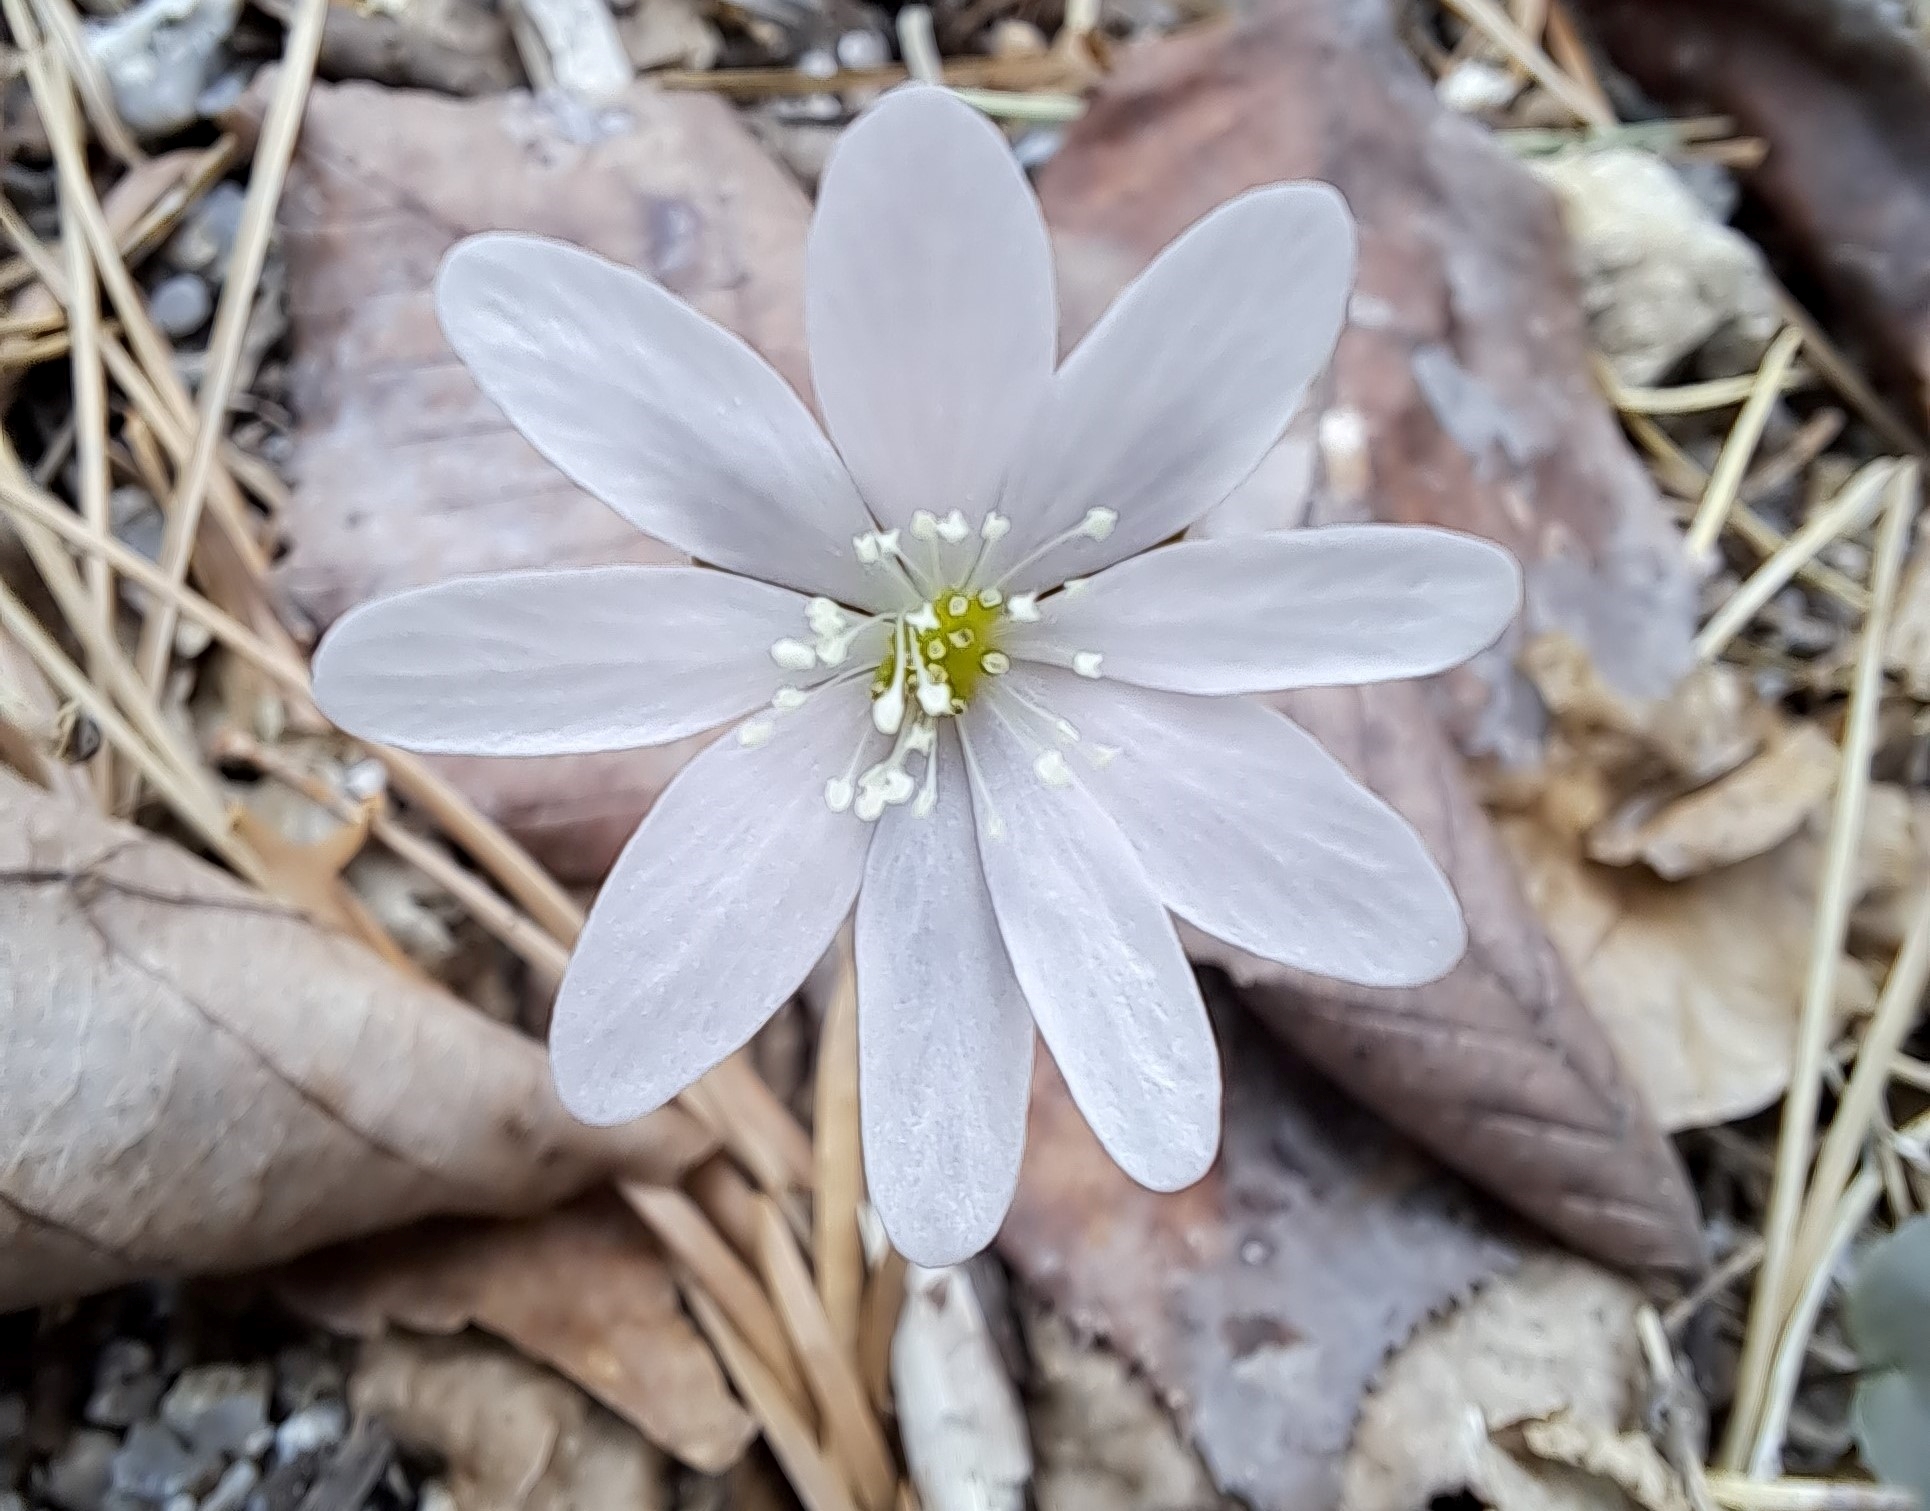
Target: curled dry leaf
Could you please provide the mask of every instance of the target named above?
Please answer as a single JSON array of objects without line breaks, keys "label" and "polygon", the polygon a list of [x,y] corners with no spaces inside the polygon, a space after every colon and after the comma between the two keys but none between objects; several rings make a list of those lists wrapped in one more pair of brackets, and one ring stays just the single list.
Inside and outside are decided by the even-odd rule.
[{"label": "curled dry leaf", "polygon": [[1090,1134],[1046,1058],[1041,1056],[1019,1196],[998,1245],[1019,1276],[1083,1333],[1098,1335],[1153,1382],[1222,1489],[1261,1511],[1293,1511],[1332,1503],[1360,1395],[1386,1355],[1421,1321],[1512,1257],[1471,1215],[1458,1185],[1295,1063],[1223,999],[1217,1017],[1226,1059],[1225,1133],[1219,1163],[1200,1185],[1170,1196],[1144,1191],[1115,1169]]},{"label": "curled dry leaf", "polygon": [[[1445,112],[1398,39],[1381,0],[1273,1],[1243,24],[1150,43],[1127,54],[1041,176],[1040,192],[1059,244],[1067,322],[1076,329],[1174,234],[1217,202],[1264,181],[1327,178],[1346,195],[1360,226],[1360,279],[1327,392],[1310,403],[1320,462],[1307,511],[1315,524],[1367,515],[1474,531],[1506,544],[1525,565],[1530,627],[1566,627],[1626,698],[1657,697],[1689,666],[1692,593],[1679,547],[1650,482],[1595,391],[1566,245],[1551,198],[1474,126]],[[1699,1243],[1688,1185],[1523,899],[1422,688],[1387,685],[1292,696],[1283,706],[1418,827],[1460,894],[1473,939],[1467,957],[1445,980],[1411,992],[1368,991],[1228,958],[1269,1025],[1329,1074],[1445,1159],[1577,1245],[1619,1264],[1693,1264]],[[1480,745],[1527,757],[1539,744],[1535,695],[1511,672],[1509,643],[1448,682],[1459,730]],[[1279,468],[1277,525],[1297,512],[1296,468]],[[1267,523],[1264,498],[1242,498],[1247,523]]]},{"label": "curled dry leaf", "polygon": [[409,983],[364,952],[159,839],[58,800],[0,770],[0,1150],[0,1311],[85,1293],[141,1276],[243,1269],[438,1212],[517,1214],[538,1209],[616,1170],[666,1180],[708,1151],[711,1141],[675,1109],[618,1130],[590,1130],[572,1121],[555,1100],[539,1047],[438,992]]},{"label": "curled dry leaf", "polygon": [[1454,1312],[1428,1324],[1391,1360],[1362,1409],[1359,1429],[1346,1463],[1340,1511],[1407,1511],[1466,1493],[1494,1511],[1624,1511],[1627,1504],[1611,1479],[1570,1469],[1553,1455],[1510,1454],[1492,1434],[1528,1421],[1557,1417],[1598,1447],[1635,1425],[1643,1396],[1641,1354],[1633,1320],[1643,1298],[1629,1283],[1575,1258],[1546,1252],[1530,1256],[1515,1273],[1495,1281]]},{"label": "curled dry leaf", "polygon": [[634,1216],[611,1195],[594,1195],[538,1217],[512,1222],[442,1220],[312,1256],[286,1271],[278,1289],[295,1308],[332,1331],[370,1339],[391,1326],[440,1335],[478,1326],[556,1369],[663,1448],[696,1469],[717,1473],[736,1461],[753,1435],[752,1423],[728,1392],[717,1362],[684,1315],[661,1252]]},{"label": "curled dry leaf", "polygon": [[662,1511],[668,1506],[663,1459],[630,1427],[604,1411],[571,1384],[476,1334],[442,1340],[387,1336],[364,1345],[349,1387],[354,1411],[382,1418],[404,1446],[442,1460],[451,1495],[462,1511],[585,1511],[589,1508]]},{"label": "curled dry leaf", "polygon": [[[295,349],[296,503],[280,585],[318,630],[363,599],[460,573],[633,559],[674,559],[546,464],[481,395],[441,337],[430,288],[440,257],[469,230],[519,230],[556,236],[642,269],[752,343],[796,383],[804,377],[800,268],[809,208],[793,181],[763,154],[723,101],[636,87],[592,141],[544,104],[519,93],[465,101],[351,84],[313,90],[283,209]],[[566,881],[599,879],[656,793],[699,744],[699,738],[654,750],[539,760],[446,762],[467,793]]]}]

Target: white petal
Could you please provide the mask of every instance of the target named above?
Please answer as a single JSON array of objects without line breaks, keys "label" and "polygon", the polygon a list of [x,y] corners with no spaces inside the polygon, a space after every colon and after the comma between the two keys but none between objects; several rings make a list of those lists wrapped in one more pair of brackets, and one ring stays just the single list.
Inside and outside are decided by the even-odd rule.
[{"label": "white petal", "polygon": [[1351,525],[1274,532],[1247,538],[1184,542],[1146,553],[1097,574],[1075,593],[1050,596],[1041,605],[1042,621],[1009,638],[1012,653],[1065,662],[1076,649],[1100,652],[1105,675],[1152,687],[1204,694],[1240,693],[1312,686],[1353,685],[1432,674],[1455,665],[1494,642],[1520,606],[1521,574],[1509,552],[1472,536],[1419,526]]},{"label": "white petal", "polygon": [[941,515],[960,508],[974,525],[993,504],[1000,478],[1052,375],[1056,322],[1050,255],[1042,217],[1024,176],[996,127],[948,90],[916,85],[893,91],[842,136],[822,180],[809,244],[806,305],[814,387],[829,430],[873,512],[888,525],[907,525],[915,509]]},{"label": "white petal", "polygon": [[848,913],[872,831],[849,814],[833,814],[823,800],[823,784],[844,766],[861,733],[867,700],[861,683],[848,683],[779,718],[771,740],[751,747],[729,734],[694,759],[659,798],[603,885],[559,992],[550,1034],[551,1068],[561,1100],[576,1117],[596,1125],[624,1122],[657,1108],[748,1040],[794,990],[823,952]]},{"label": "white petal", "polygon": [[787,677],[769,654],[774,640],[804,633],[806,600],[783,589],[709,569],[609,566],[572,570],[518,572],[451,580],[360,605],[335,624],[319,646],[314,663],[315,699],[336,725],[363,738],[424,752],[518,757],[603,751],[660,744],[708,729],[766,702]]},{"label": "white petal", "polygon": [[1094,571],[1180,532],[1228,495],[1278,439],[1312,378],[1326,365],[1340,329],[1354,269],[1352,219],[1338,193],[1323,184],[1286,184],[1251,191],[1216,209],[1177,239],[1129,286],[1059,371],[1008,480],[1003,508],[1014,520],[1011,561],[1098,507],[1117,511],[1117,526],[1103,543],[1080,540],[1053,553],[1020,587]]},{"label": "white petal", "polygon": [[878,823],[855,916],[863,1153],[871,1197],[895,1246],[911,1261],[929,1268],[956,1263],[983,1249],[996,1234],[1015,1192],[1024,1142],[1033,1050],[1032,1020],[1001,940],[977,856],[972,807],[955,734],[941,732],[938,805],[922,819],[907,806],[890,810]]},{"label": "white petal", "polygon": [[1203,1176],[1218,1149],[1221,1084],[1219,1057],[1198,988],[1167,915],[1137,857],[1115,824],[1080,783],[1050,787],[1034,773],[1035,756],[982,701],[968,714],[965,734],[989,795],[990,812],[975,793],[980,853],[1002,936],[1035,1021],[1083,1115],[1115,1161],[1136,1181],[1158,1190],[1178,1190]]},{"label": "white petal", "polygon": [[872,527],[848,475],[797,395],[750,347],[641,274],[569,245],[528,236],[490,233],[463,241],[445,257],[436,285],[437,307],[446,336],[484,392],[549,462],[645,532],[698,559],[780,584],[874,606],[880,579],[864,574],[850,548],[851,537]]},{"label": "white petal", "polygon": [[1466,948],[1465,924],[1453,890],[1413,829],[1291,721],[1250,699],[1190,697],[1091,681],[1050,670],[1013,673],[1015,683],[1074,724],[1086,744],[1118,751],[1098,770],[1074,756],[1074,764],[1132,843],[1166,906],[1207,932],[1253,954],[1319,975],[1372,986],[1410,986],[1436,979],[1450,970]]}]

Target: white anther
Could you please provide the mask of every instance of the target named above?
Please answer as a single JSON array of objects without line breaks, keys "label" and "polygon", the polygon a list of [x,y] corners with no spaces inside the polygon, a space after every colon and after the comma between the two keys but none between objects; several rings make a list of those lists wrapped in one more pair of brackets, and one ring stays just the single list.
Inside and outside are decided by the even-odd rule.
[{"label": "white anther", "polygon": [[939,627],[939,620],[933,605],[927,603],[905,615],[906,622],[914,628],[923,631],[933,631]]},{"label": "white anther", "polygon": [[881,816],[886,805],[884,795],[878,787],[864,787],[857,795],[854,807],[855,815],[863,822],[876,822]]},{"label": "white anther", "polygon": [[994,650],[985,653],[981,658],[981,670],[987,674],[996,676],[1004,674],[1010,670],[1010,658],[1004,653]]},{"label": "white anther", "polygon": [[934,640],[925,653],[930,660],[941,661],[947,656],[949,648],[946,641],[942,638]]},{"label": "white anther", "polygon": [[936,529],[939,537],[949,544],[961,543],[971,533],[970,526],[961,511],[955,508],[942,519],[937,522]]},{"label": "white anther", "polygon": [[1102,507],[1095,507],[1088,510],[1079,528],[1079,532],[1097,542],[1106,539],[1112,532],[1118,518],[1117,511]]},{"label": "white anther", "polygon": [[872,709],[872,721],[875,728],[881,733],[894,736],[902,726],[905,710],[905,700],[901,680],[894,680],[893,684],[874,699]]},{"label": "white anther", "polygon": [[920,707],[927,716],[937,717],[950,712],[952,697],[948,683],[934,679],[921,681],[917,689],[917,699]]},{"label": "white anther", "polygon": [[876,532],[866,532],[853,537],[853,547],[860,564],[870,565],[875,564],[880,560],[880,542]]},{"label": "white anther", "polygon": [[989,587],[978,593],[978,601],[981,606],[989,609],[998,607],[1003,600],[1003,595],[997,587]]},{"label": "white anther", "polygon": [[1071,785],[1073,778],[1072,773],[1062,753],[1055,749],[1048,749],[1040,754],[1033,763],[1035,774],[1047,787],[1061,788]]},{"label": "white anther", "polygon": [[910,530],[915,538],[928,541],[936,538],[939,532],[939,523],[936,516],[929,511],[921,509],[911,515]]},{"label": "white anther", "polygon": [[830,810],[836,813],[842,813],[848,810],[852,804],[854,793],[854,785],[850,779],[843,777],[837,777],[826,782],[824,790],[825,801]]},{"label": "white anther", "polygon": [[987,543],[994,543],[1003,538],[1010,531],[1010,519],[994,511],[986,515],[980,527],[980,535]]},{"label": "white anther", "polygon": [[936,737],[936,726],[927,720],[915,724],[907,733],[903,746],[907,752],[928,753],[934,748]]},{"label": "white anther", "polygon": [[847,658],[851,642],[851,636],[846,635],[833,638],[828,637],[820,641],[815,649],[818,658],[826,667],[835,667],[841,665]]},{"label": "white anther", "polygon": [[783,686],[778,689],[771,700],[773,708],[781,712],[792,711],[805,705],[809,698],[809,694],[803,690],[792,686]]},{"label": "white anther", "polygon": [[787,670],[808,670],[817,664],[817,652],[814,647],[800,640],[785,638],[777,641],[769,648],[772,659],[781,667]]},{"label": "white anther", "polygon": [[1120,747],[1100,745],[1085,746],[1085,755],[1094,768],[1102,769],[1109,765],[1120,753]]},{"label": "white anther", "polygon": [[1094,651],[1079,651],[1072,656],[1072,669],[1077,675],[1091,679],[1098,679],[1101,675],[1102,654]]},{"label": "white anther", "polygon": [[834,635],[845,627],[848,622],[848,617],[843,609],[831,599],[821,596],[810,599],[807,605],[807,621],[815,636],[824,637]]},{"label": "white anther", "polygon": [[963,595],[955,594],[949,598],[946,607],[948,613],[955,618],[960,617],[967,613],[971,607],[970,600]]},{"label": "white anther", "polygon": [[914,779],[901,768],[893,768],[885,771],[880,787],[886,803],[893,806],[900,805],[911,799],[916,789]]},{"label": "white anther", "polygon": [[1038,622],[1041,618],[1037,604],[1037,594],[1032,591],[1013,595],[1005,603],[1006,614],[1016,622],[1031,623]]},{"label": "white anther", "polygon": [[1086,577],[1073,577],[1066,580],[1062,586],[1064,592],[1069,596],[1083,591],[1087,586],[1090,579]]},{"label": "white anther", "polygon": [[972,631],[966,628],[960,628],[950,632],[947,637],[952,645],[961,649],[968,647],[973,643],[975,637]]},{"label": "white anther", "polygon": [[770,718],[753,718],[744,722],[738,727],[737,738],[741,746],[748,748],[756,748],[768,742],[775,732],[775,724]]},{"label": "white anther", "polygon": [[1062,717],[1055,717],[1053,721],[1055,732],[1061,741],[1070,744],[1076,744],[1080,742],[1080,735],[1075,726],[1068,720]]},{"label": "white anther", "polygon": [[884,554],[893,555],[900,555],[900,531],[895,528],[878,534],[876,537],[880,551]]}]

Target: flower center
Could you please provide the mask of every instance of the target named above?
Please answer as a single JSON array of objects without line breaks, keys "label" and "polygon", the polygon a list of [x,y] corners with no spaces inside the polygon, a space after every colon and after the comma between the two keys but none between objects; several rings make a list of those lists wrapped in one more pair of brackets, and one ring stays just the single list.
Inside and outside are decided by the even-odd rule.
[{"label": "flower center", "polygon": [[870,690],[874,703],[889,699],[894,685],[903,686],[907,675],[923,711],[932,716],[962,713],[983,676],[999,676],[1009,669],[1010,659],[997,646],[997,630],[1007,617],[1003,593],[992,587],[972,593],[955,588],[938,591],[928,602],[903,616],[904,630],[893,637],[874,674]]}]

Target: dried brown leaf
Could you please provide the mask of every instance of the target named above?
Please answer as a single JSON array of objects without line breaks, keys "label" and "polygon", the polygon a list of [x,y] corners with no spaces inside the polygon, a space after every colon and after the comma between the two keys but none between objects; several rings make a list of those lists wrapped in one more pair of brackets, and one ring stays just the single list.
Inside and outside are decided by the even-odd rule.
[{"label": "dried brown leaf", "polygon": [[1493,1282],[1455,1312],[1428,1325],[1392,1360],[1362,1408],[1360,1428],[1346,1464],[1342,1511],[1419,1511],[1435,1500],[1467,1493],[1494,1511],[1627,1511],[1627,1501],[1611,1480],[1509,1454],[1491,1435],[1516,1423],[1557,1414],[1610,1437],[1634,1425],[1642,1397],[1641,1357],[1633,1320],[1642,1295],[1626,1282],[1585,1262],[1549,1252],[1528,1258],[1518,1272]]},{"label": "dried brown leaf", "polygon": [[1638,1429],[1616,1432],[1565,1409],[1545,1417],[1528,1419],[1503,1429],[1496,1437],[1516,1455],[1546,1464],[1567,1466],[1610,1482],[1642,1511],[1686,1511],[1689,1503],[1683,1485],[1651,1438]]},{"label": "dried brown leaf", "polygon": [[449,1489],[461,1511],[618,1511],[662,1511],[669,1505],[662,1459],[634,1430],[594,1404],[572,1385],[475,1334],[443,1340],[391,1335],[364,1345],[349,1390],[354,1410],[382,1418],[404,1446],[442,1460]]},{"label": "dried brown leaf", "polygon": [[332,1331],[370,1339],[391,1326],[440,1335],[475,1325],[562,1373],[665,1450],[697,1469],[717,1473],[736,1461],[752,1437],[752,1424],[730,1395],[715,1359],[684,1315],[661,1251],[634,1217],[612,1196],[599,1194],[535,1218],[514,1222],[438,1221],[312,1256],[288,1270],[278,1287],[291,1305]]},{"label": "dried brown leaf", "polygon": [[[1693,595],[1681,551],[1652,487],[1592,385],[1583,320],[1558,219],[1548,195],[1469,124],[1443,112],[1377,0],[1266,4],[1250,21],[1132,49],[1041,176],[1040,190],[1062,251],[1063,302],[1075,327],[1180,229],[1221,200],[1264,181],[1328,178],[1346,194],[1361,227],[1360,284],[1328,387],[1311,400],[1308,427],[1320,453],[1308,513],[1314,523],[1369,515],[1475,530],[1512,548],[1526,567],[1529,631],[1565,628],[1625,698],[1661,697],[1687,668]],[[1619,1264],[1693,1264],[1699,1247],[1692,1198],[1679,1168],[1525,902],[1422,688],[1394,685],[1296,696],[1284,705],[1352,769],[1411,819],[1448,870],[1468,915],[1473,944],[1464,962],[1442,982],[1406,993],[1356,990],[1238,962],[1268,1023],[1323,1069],[1434,1151],[1573,1243]],[[1488,747],[1527,756],[1539,743],[1540,708],[1503,649],[1449,683],[1461,731]],[[1297,505],[1288,466],[1277,485],[1282,515]]]},{"label": "dried brown leaf", "polygon": [[278,1261],[320,1245],[441,1212],[520,1213],[538,1209],[614,1170],[666,1178],[706,1152],[710,1140],[674,1111],[618,1130],[587,1130],[556,1103],[539,1047],[441,993],[406,982],[350,941],[324,931],[162,840],[58,800],[0,771],[0,1217],[0,1311],[87,1292],[143,1275],[232,1270]]},{"label": "dried brown leaf", "polygon": [[[747,339],[796,382],[805,375],[799,290],[808,207],[794,182],[762,153],[723,101],[638,86],[611,117],[615,128],[586,142],[579,125],[521,93],[462,100],[355,84],[314,89],[283,212],[295,349],[296,495],[281,585],[318,629],[364,598],[458,573],[603,561],[674,559],[546,464],[478,392],[443,341],[433,310],[430,283],[443,252],[469,231],[504,228],[558,236],[642,269]],[[651,800],[702,740],[655,750],[549,760],[451,762],[447,767],[473,799],[567,880],[599,879]]]},{"label": "dried brown leaf", "polygon": [[1082,1332],[1097,1334],[1147,1376],[1178,1418],[1221,1489],[1264,1511],[1295,1511],[1331,1504],[1360,1396],[1385,1355],[1428,1315],[1510,1259],[1509,1251],[1470,1216],[1458,1185],[1290,1060],[1236,1010],[1218,1014],[1227,1068],[1226,1125],[1220,1162],[1203,1183],[1175,1195],[1150,1194],[1119,1173],[1098,1147],[1049,1064],[1041,1057],[1020,1193],[999,1245],[1016,1272]]}]

